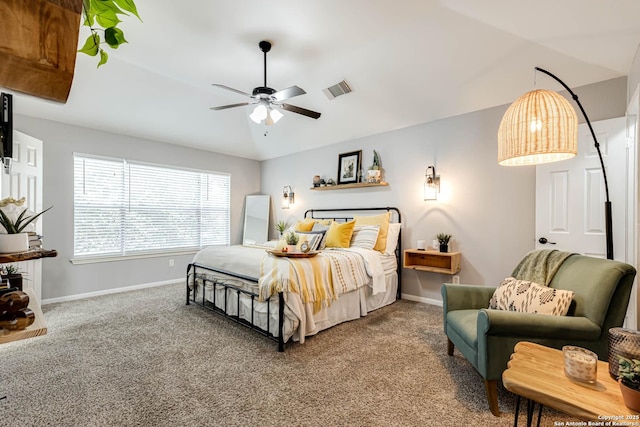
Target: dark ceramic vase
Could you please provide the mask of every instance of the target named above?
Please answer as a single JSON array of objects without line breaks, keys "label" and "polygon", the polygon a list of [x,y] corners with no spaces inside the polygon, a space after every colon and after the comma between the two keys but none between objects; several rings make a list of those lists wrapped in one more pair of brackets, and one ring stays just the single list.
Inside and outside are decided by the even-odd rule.
[{"label": "dark ceramic vase", "polygon": [[440,244],[439,247],[440,252],[444,252],[444,253],[448,252],[448,244]]}]

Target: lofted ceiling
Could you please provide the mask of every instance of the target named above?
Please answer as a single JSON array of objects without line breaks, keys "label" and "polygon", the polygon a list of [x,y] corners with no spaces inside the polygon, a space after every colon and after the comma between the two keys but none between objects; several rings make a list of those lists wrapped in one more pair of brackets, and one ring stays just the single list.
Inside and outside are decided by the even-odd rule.
[{"label": "lofted ceiling", "polygon": [[[96,70],[97,59],[78,54],[75,75],[68,103],[60,104],[16,93],[13,103],[16,113],[118,133],[259,160],[263,160],[512,102],[525,92],[533,89],[535,65],[553,72],[572,88],[627,75],[640,42],[640,2],[636,0],[548,0],[526,1],[502,0],[277,0],[267,1],[257,0],[135,0],[143,23],[126,16],[121,26],[129,43],[109,52],[109,63]],[[287,112],[275,126],[257,125],[250,120],[251,106],[212,112],[211,107],[245,101],[244,97],[211,85],[217,83],[247,92],[263,84],[263,55],[258,46],[260,40],[269,40],[273,46],[268,56],[268,85],[278,90],[297,84],[307,92],[286,102],[323,113],[318,120]],[[354,92],[331,100],[321,91],[345,79]],[[537,87],[560,90],[558,83],[538,74]],[[80,28],[80,44],[88,34],[88,29]]]}]

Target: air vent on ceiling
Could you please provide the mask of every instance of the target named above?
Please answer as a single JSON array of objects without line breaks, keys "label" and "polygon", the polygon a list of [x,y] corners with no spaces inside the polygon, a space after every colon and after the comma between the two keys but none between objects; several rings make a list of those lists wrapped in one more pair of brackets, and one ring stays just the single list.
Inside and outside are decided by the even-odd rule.
[{"label": "air vent on ceiling", "polygon": [[352,90],[346,81],[344,80],[330,87],[323,90],[326,96],[331,100],[339,96],[352,92]]}]

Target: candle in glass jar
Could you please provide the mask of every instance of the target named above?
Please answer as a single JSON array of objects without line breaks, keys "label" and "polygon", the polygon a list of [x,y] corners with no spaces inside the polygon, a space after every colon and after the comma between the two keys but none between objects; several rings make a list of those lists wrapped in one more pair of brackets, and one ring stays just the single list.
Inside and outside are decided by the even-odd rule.
[{"label": "candle in glass jar", "polygon": [[589,350],[580,347],[572,346],[564,346],[563,349],[565,373],[569,378],[579,381],[593,383],[597,381],[597,362],[598,358],[596,354]]}]

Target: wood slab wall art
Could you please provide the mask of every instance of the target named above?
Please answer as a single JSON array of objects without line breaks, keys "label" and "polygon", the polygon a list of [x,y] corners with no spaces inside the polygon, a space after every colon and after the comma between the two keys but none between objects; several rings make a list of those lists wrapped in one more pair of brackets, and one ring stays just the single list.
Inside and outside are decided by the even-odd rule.
[{"label": "wood slab wall art", "polygon": [[0,0],[0,15],[2,19],[0,34],[0,86],[39,97],[65,103],[69,94],[73,78],[78,45],[78,39],[82,9],[82,0]]}]

